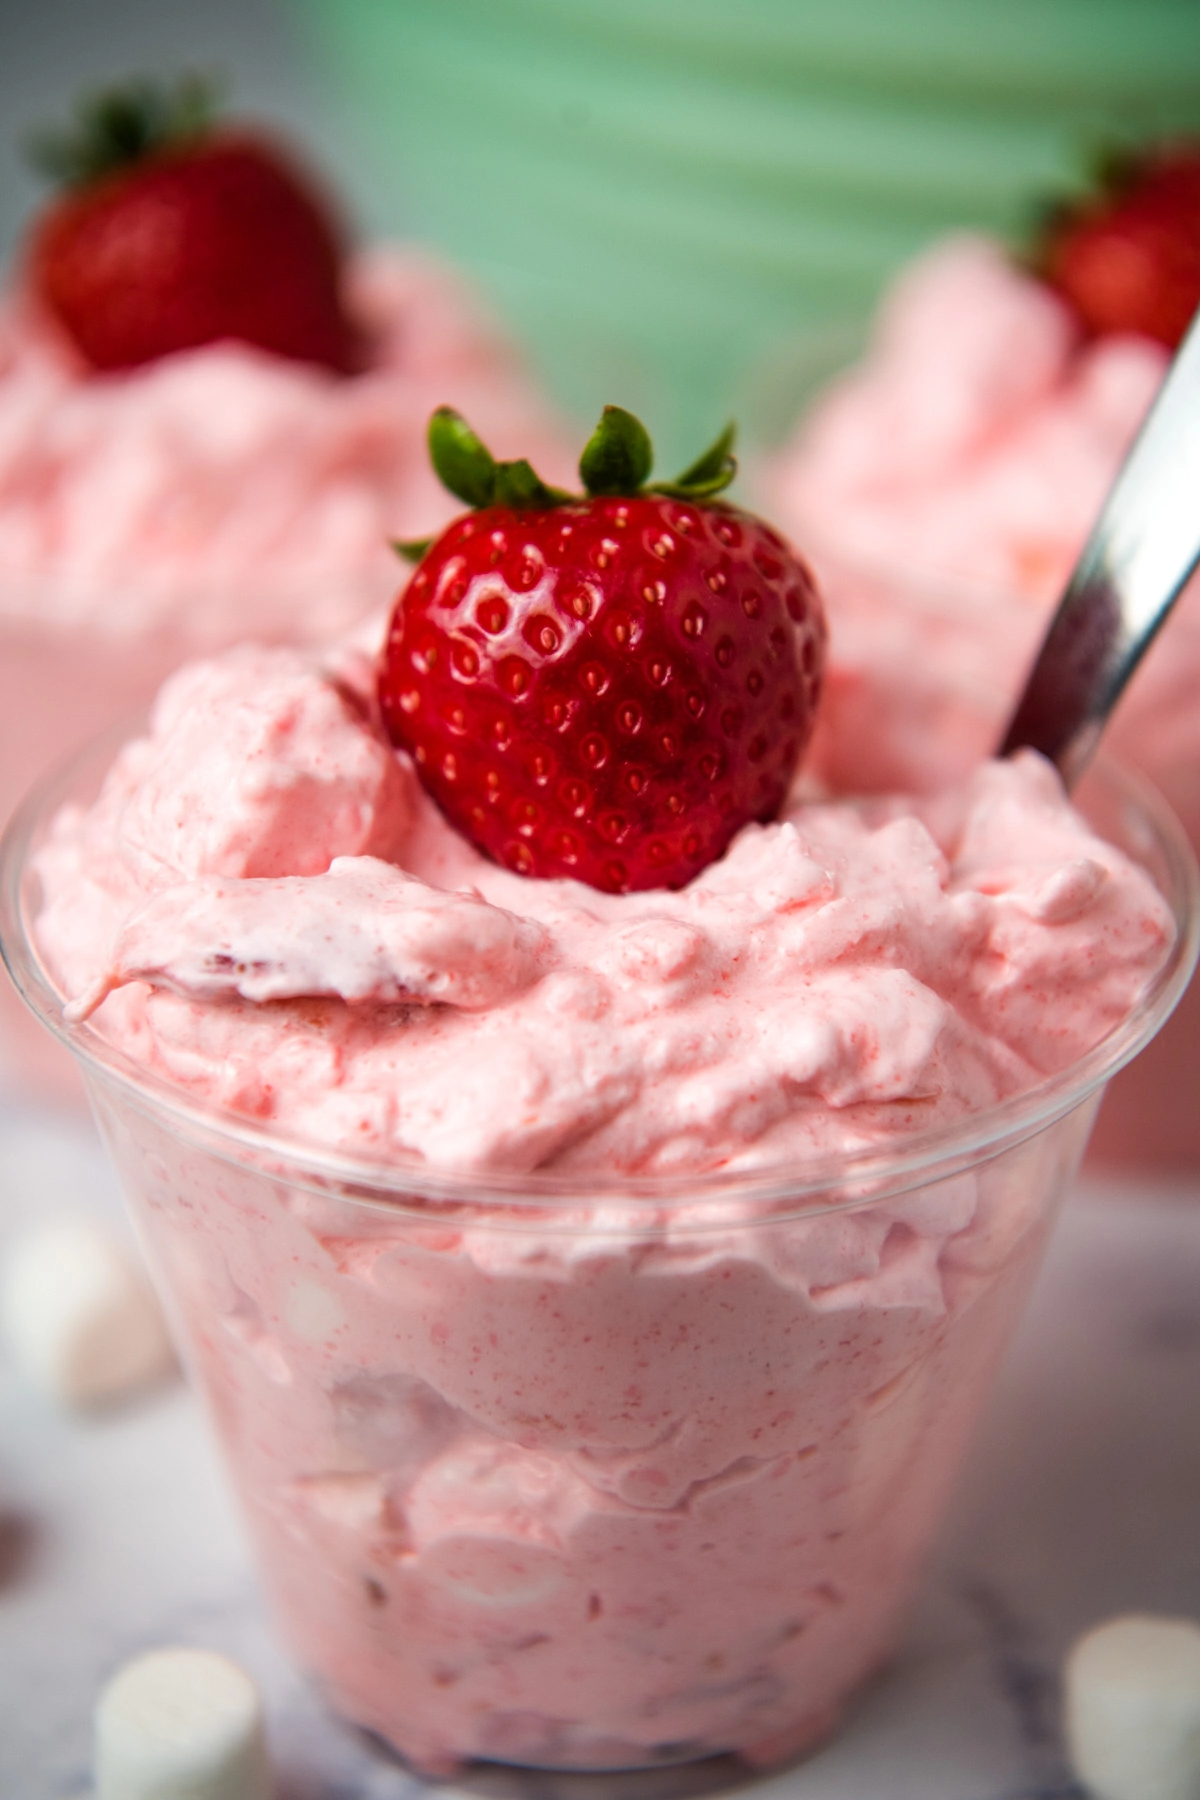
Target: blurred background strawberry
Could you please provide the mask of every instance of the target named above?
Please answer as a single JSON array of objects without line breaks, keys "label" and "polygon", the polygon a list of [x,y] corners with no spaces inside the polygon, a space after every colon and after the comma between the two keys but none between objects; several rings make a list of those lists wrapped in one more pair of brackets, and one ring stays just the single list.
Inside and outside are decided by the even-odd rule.
[{"label": "blurred background strawberry", "polygon": [[332,200],[290,152],[257,131],[221,120],[212,89],[198,77],[184,76],[172,86],[140,78],[82,99],[70,126],[43,130],[31,143],[31,155],[57,187],[33,224],[25,260],[32,291],[94,370],[130,368],[182,350],[233,340],[346,375],[365,361],[356,330],[343,305],[344,237]]}]

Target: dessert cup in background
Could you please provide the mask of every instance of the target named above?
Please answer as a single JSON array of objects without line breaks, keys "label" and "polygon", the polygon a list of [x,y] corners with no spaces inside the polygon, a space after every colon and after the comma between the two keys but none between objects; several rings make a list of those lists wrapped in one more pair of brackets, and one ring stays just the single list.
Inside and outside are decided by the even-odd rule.
[{"label": "dessert cup in background", "polygon": [[[34,779],[74,745],[146,703],[173,666],[249,635],[270,642],[314,644],[378,613],[407,577],[388,540],[426,532],[455,509],[429,469],[424,433],[432,410],[446,401],[464,407],[504,450],[531,445],[550,470],[563,466],[556,433],[518,358],[455,275],[421,252],[384,247],[360,254],[348,266],[348,305],[370,351],[365,372],[345,378],[234,343],[205,346],[128,371],[91,375],[19,292],[0,310],[0,822]],[[0,992],[0,1068],[9,1079],[53,1099],[78,1089],[70,1064],[28,1028],[28,1016],[5,985]]]},{"label": "dessert cup in background", "polygon": [[[1103,1082],[1159,1028],[1191,971],[1197,933],[1195,864],[1170,814],[1109,771],[1091,774],[1084,797],[1093,829],[1142,865],[1170,904],[1175,937],[1092,1045],[1020,1091],[932,1126],[877,1118],[875,1142],[838,1136],[740,1167],[625,1176],[604,1165],[603,1134],[582,1123],[577,1156],[543,1167],[521,1117],[473,1173],[440,1172],[412,1153],[354,1150],[356,1100],[320,1121],[241,1096],[242,1111],[221,1106],[199,1072],[240,1016],[221,1000],[194,1015],[200,1036],[185,1043],[178,1011],[154,1026],[176,1078],[127,1024],[70,1026],[34,943],[39,919],[105,768],[112,747],[75,761],[20,809],[0,854],[0,937],[16,983],[43,1024],[74,1052],[196,1381],[206,1398],[258,1550],[265,1588],[294,1653],[338,1709],[435,1774],[479,1758],[541,1767],[612,1769],[735,1754],[759,1768],[802,1754],[831,1732],[853,1691],[887,1658],[992,1373],[1017,1316],[1056,1203],[1073,1174]],[[336,1028],[319,1003],[272,1003],[283,1053],[300,1073],[301,1036]],[[655,943],[678,959],[679,945],[654,912],[645,944],[615,933],[617,983],[631,981]],[[562,971],[554,1003],[587,1021],[599,1003],[597,977]],[[1030,900],[1049,920],[1071,917],[1089,883],[1065,892],[1066,851],[1053,894]],[[660,909],[681,895],[592,896],[595,907]],[[530,1104],[519,1035],[500,1079]],[[1141,899],[1131,909],[1160,944],[1164,922]],[[664,1044],[672,1002],[665,990],[649,1013]],[[66,885],[57,933],[87,898]],[[493,870],[486,881],[511,899],[522,878]],[[760,871],[763,908],[785,905]],[[700,917],[732,904],[718,887]]]},{"label": "dessert cup in background", "polygon": [[[987,240],[962,236],[938,245],[901,274],[880,309],[871,351],[815,407],[784,451],[757,472],[765,503],[783,527],[808,548],[827,596],[832,632],[826,699],[812,764],[837,791],[931,790],[960,776],[996,746],[1065,581],[1165,372],[1169,352],[1147,338],[1113,335],[1083,344],[1064,304]],[[1123,697],[1106,738],[1118,755],[1152,779],[1200,847],[1200,716],[1193,699],[1200,672],[1200,580],[1192,582]],[[1200,996],[1189,997],[1143,1061],[1120,1076],[1106,1099],[1092,1144],[1097,1160],[1168,1174],[1200,1169],[1200,1115],[1191,1101],[1200,1073]]]}]

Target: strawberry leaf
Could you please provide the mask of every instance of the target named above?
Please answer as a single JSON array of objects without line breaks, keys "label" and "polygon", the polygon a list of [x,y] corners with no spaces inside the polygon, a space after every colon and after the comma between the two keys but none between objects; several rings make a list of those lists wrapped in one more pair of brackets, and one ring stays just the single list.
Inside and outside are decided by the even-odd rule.
[{"label": "strawberry leaf", "polygon": [[497,463],[495,470],[494,504],[517,508],[540,508],[551,507],[564,500],[571,500],[571,496],[549,486],[541,480],[526,458]]},{"label": "strawberry leaf", "polygon": [[433,537],[420,540],[407,540],[391,539],[390,543],[393,550],[403,559],[415,565],[421,561],[433,543]]},{"label": "strawberry leaf", "polygon": [[650,474],[653,457],[651,441],[643,425],[634,415],[617,406],[607,405],[580,458],[579,473],[589,496],[632,495],[640,490]]},{"label": "strawberry leaf", "polygon": [[450,492],[473,508],[491,506],[495,497],[498,471],[494,458],[460,415],[449,406],[441,406],[432,414],[428,429],[428,443],[432,464],[441,482]]},{"label": "strawberry leaf", "polygon": [[677,479],[679,486],[707,485],[711,481],[728,472],[729,479],[733,479],[731,465],[736,466],[731,453],[736,434],[736,425],[731,421],[706,452],[682,474]]},{"label": "strawberry leaf", "polygon": [[162,151],[203,136],[212,126],[216,105],[216,91],[212,81],[193,73],[183,75],[172,88],[145,79],[86,95],[77,106],[74,124],[66,129],[36,132],[27,143],[28,159],[40,172],[67,186],[82,185]]},{"label": "strawberry leaf", "polygon": [[737,473],[737,463],[731,452],[736,432],[736,426],[731,422],[704,454],[672,482],[656,483],[650,491],[681,498],[701,499],[713,496],[729,486]]},{"label": "strawberry leaf", "polygon": [[1094,147],[1089,167],[1092,188],[1105,198],[1118,198],[1128,192],[1145,172],[1149,159],[1145,150],[1139,150],[1129,143],[1108,142]]}]

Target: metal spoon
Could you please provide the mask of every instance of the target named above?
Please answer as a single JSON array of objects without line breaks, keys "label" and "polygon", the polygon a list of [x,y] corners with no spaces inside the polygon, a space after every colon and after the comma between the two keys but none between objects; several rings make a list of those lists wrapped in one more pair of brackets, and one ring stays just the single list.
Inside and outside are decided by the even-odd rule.
[{"label": "metal spoon", "polygon": [[1068,584],[1013,715],[999,752],[1002,756],[1028,745],[1055,762],[1070,788],[1088,763],[1109,715],[1200,558],[1200,312],[1177,353],[1144,426],[1114,484]]}]

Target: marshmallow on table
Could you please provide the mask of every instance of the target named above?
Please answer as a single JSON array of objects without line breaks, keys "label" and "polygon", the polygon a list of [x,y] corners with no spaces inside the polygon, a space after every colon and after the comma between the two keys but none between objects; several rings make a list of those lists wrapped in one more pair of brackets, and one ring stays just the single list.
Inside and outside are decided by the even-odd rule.
[{"label": "marshmallow on table", "polygon": [[34,1226],[9,1246],[0,1275],[0,1325],[15,1361],[35,1384],[62,1404],[83,1407],[113,1400],[162,1378],[175,1362],[159,1306],[142,1272],[105,1228],[90,1219],[73,1217],[51,1220]]},{"label": "marshmallow on table", "polygon": [[95,1800],[270,1800],[271,1787],[260,1702],[253,1682],[237,1665],[216,1653],[190,1648],[166,1648],[146,1654],[125,1666],[102,1691],[95,1710]]},{"label": "marshmallow on table", "polygon": [[1074,1772],[1097,1800],[1200,1800],[1200,1625],[1188,1620],[1146,1616],[1126,1616],[1107,1622],[1083,1636],[1071,1650],[1066,1667],[1066,1732]]}]

